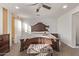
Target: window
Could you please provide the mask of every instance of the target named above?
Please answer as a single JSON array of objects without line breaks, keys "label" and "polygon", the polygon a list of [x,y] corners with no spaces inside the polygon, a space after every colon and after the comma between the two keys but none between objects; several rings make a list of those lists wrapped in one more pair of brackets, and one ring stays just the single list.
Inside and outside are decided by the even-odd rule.
[{"label": "window", "polygon": [[21,22],[22,21],[18,20],[18,24],[16,25],[18,25],[18,29],[22,30],[21,29]]},{"label": "window", "polygon": [[24,23],[23,27],[24,25],[24,32],[30,33],[31,31],[31,26],[26,23]]},{"label": "window", "polygon": [[24,25],[24,29],[26,33],[28,30],[27,28],[27,24],[25,22]]}]

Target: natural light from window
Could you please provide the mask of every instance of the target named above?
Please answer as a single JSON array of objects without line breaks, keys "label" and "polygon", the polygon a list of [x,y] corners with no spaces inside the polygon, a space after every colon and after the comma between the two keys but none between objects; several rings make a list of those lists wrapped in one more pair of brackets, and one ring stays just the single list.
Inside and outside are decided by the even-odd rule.
[{"label": "natural light from window", "polygon": [[27,28],[28,25],[25,23],[24,24],[24,28],[26,33],[28,31]]},{"label": "natural light from window", "polygon": [[26,23],[24,23],[24,31],[30,33],[31,32],[31,28],[30,25],[29,25]]}]

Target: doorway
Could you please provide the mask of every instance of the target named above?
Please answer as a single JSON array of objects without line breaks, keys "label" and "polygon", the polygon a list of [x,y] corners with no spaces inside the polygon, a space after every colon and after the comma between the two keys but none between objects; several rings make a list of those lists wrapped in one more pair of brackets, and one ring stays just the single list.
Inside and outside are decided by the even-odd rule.
[{"label": "doorway", "polygon": [[16,19],[13,15],[12,17],[12,44],[20,42],[19,39],[20,41],[21,35],[21,20],[20,19]]},{"label": "doorway", "polygon": [[20,43],[21,35],[21,20],[19,19],[15,19],[15,41],[14,39],[15,43]]},{"label": "doorway", "polygon": [[73,21],[74,29],[73,27],[74,31],[74,35],[75,33],[74,37],[76,45],[77,46],[79,46],[79,12],[75,13],[73,15]]}]

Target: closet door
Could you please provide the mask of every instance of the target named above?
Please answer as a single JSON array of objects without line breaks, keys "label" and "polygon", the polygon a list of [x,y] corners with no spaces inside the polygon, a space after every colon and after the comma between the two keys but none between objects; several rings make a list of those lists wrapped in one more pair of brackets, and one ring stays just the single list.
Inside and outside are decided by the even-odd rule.
[{"label": "closet door", "polygon": [[76,46],[79,46],[79,13],[75,13],[74,15],[73,13],[73,30],[72,28],[73,32],[73,38]]},{"label": "closet door", "polygon": [[75,25],[76,23],[76,44],[79,45],[79,15],[76,15],[75,20],[76,20]]},{"label": "closet door", "polygon": [[8,20],[8,13],[7,9],[3,8],[3,34],[7,34],[8,24],[7,26],[8,22],[7,24]]}]

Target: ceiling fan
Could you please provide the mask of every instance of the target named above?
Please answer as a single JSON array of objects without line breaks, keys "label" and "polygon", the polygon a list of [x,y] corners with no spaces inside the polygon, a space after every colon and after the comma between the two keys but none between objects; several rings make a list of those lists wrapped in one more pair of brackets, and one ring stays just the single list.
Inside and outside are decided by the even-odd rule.
[{"label": "ceiling fan", "polygon": [[43,3],[37,3],[29,5],[32,6],[39,5],[37,9],[36,8],[36,12],[39,12],[40,8],[42,7],[49,10],[51,9],[51,7]]}]

